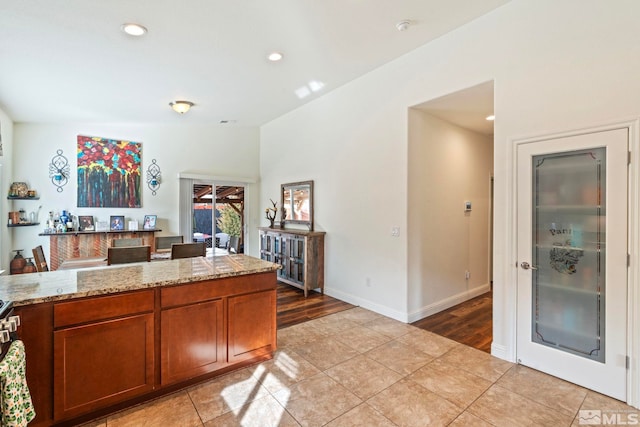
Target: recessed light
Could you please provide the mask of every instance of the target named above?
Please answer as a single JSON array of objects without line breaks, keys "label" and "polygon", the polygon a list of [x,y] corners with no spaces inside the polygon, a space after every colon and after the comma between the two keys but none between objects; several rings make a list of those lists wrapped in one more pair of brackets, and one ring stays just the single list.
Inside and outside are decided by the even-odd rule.
[{"label": "recessed light", "polygon": [[319,81],[317,81],[313,80],[315,81],[310,81],[308,85],[310,89],[314,92],[316,92],[320,90],[324,87],[324,83]]},{"label": "recessed light", "polygon": [[273,62],[275,62],[279,61],[283,59],[283,54],[280,52],[273,52],[268,55],[268,59]]},{"label": "recessed light", "polygon": [[486,120],[489,121],[493,121],[495,120],[495,116],[494,115],[490,115],[486,117]]},{"label": "recessed light", "polygon": [[138,24],[132,23],[126,23],[121,26],[121,30],[130,35],[135,36],[140,36],[144,35],[147,31],[147,29],[143,26]]}]

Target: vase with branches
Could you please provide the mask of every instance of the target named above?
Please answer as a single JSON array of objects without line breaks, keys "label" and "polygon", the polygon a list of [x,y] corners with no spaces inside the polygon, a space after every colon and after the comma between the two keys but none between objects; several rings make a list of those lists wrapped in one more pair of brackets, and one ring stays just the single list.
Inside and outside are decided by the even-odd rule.
[{"label": "vase with branches", "polygon": [[265,215],[266,219],[268,219],[270,223],[270,228],[274,228],[274,223],[278,209],[277,208],[277,202],[274,202],[271,198],[270,200],[272,204],[272,207],[267,207],[265,210]]}]

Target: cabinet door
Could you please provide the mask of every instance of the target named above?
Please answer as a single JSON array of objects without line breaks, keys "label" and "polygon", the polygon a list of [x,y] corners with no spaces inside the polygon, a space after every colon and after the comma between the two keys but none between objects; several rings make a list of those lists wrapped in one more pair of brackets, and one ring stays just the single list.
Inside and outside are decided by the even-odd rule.
[{"label": "cabinet door", "polygon": [[246,360],[276,351],[276,289],[228,298],[229,334],[228,358],[230,363]]},{"label": "cabinet door", "polygon": [[217,370],[225,364],[225,348],[223,306],[222,300],[215,300],[201,303],[163,310],[161,314],[161,381],[163,385],[191,378]]},{"label": "cabinet door", "polygon": [[54,419],[58,420],[76,416],[152,391],[154,387],[154,321],[153,313],[144,314],[54,331]]}]

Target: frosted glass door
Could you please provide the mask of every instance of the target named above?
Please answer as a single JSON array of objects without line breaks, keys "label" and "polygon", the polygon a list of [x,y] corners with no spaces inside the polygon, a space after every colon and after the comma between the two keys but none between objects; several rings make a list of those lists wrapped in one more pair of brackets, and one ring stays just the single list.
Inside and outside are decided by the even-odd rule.
[{"label": "frosted glass door", "polygon": [[605,278],[606,234],[606,152],[604,148],[556,154],[533,156],[532,245],[532,305],[532,341],[601,362],[604,362],[606,282]]},{"label": "frosted glass door", "polygon": [[628,128],[619,128],[598,132],[588,133],[522,143],[517,146],[517,275],[517,362],[621,400],[626,399],[628,245]]}]

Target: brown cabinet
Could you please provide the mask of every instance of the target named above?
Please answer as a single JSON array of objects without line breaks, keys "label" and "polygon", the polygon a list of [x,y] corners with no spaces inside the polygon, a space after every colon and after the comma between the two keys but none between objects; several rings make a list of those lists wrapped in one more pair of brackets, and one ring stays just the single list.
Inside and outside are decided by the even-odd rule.
[{"label": "brown cabinet", "polygon": [[261,259],[280,264],[282,268],[278,272],[278,280],[289,284],[304,290],[305,297],[310,289],[319,289],[323,294],[324,288],[324,232],[297,230],[287,230],[267,228],[260,228],[260,253]]},{"label": "brown cabinet", "polygon": [[211,372],[223,367],[226,362],[225,353],[224,320],[223,299],[216,300],[163,310],[161,314],[161,381],[163,385],[180,381]]},{"label": "brown cabinet", "polygon": [[71,418],[152,391],[154,387],[154,291],[142,291],[123,295],[93,298],[54,305],[54,330],[53,334],[54,358],[54,420]]},{"label": "brown cabinet", "polygon": [[[229,298],[228,305],[229,328],[228,335],[228,356],[230,364],[270,353],[275,350],[276,336],[276,312],[268,307],[276,306],[276,290],[270,290],[261,292]],[[263,325],[257,328],[256,325]]]},{"label": "brown cabinet", "polygon": [[274,271],[244,275],[86,298],[16,307],[16,311],[23,319],[20,335],[27,349],[27,377],[37,414],[33,426],[69,425],[164,394],[259,360],[268,359],[276,348],[276,276]]}]

